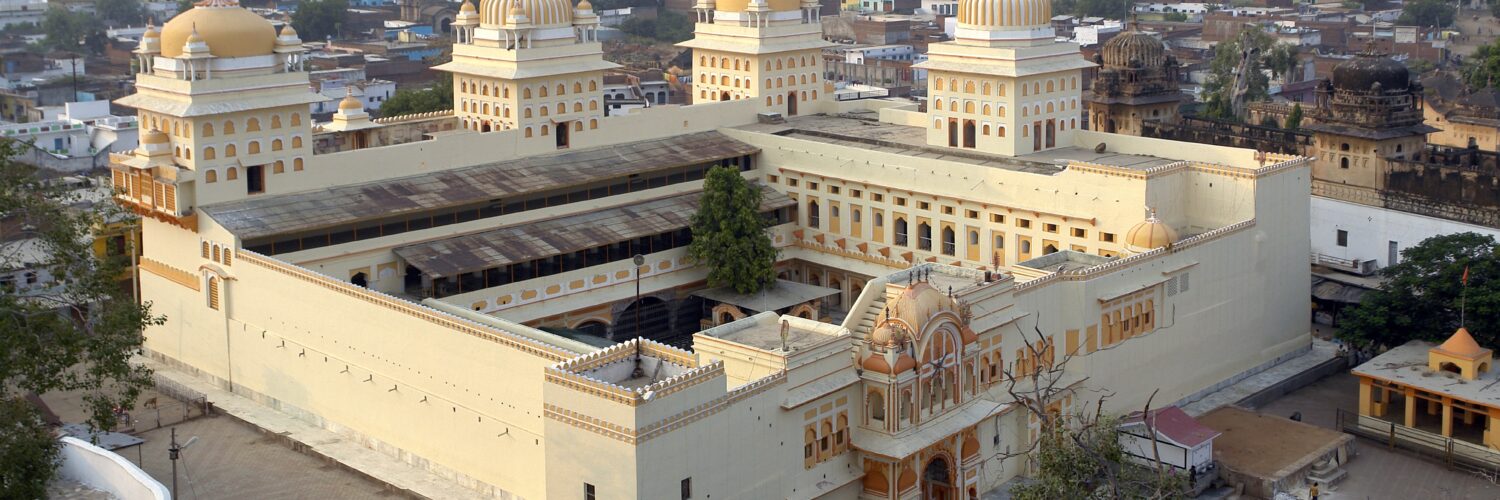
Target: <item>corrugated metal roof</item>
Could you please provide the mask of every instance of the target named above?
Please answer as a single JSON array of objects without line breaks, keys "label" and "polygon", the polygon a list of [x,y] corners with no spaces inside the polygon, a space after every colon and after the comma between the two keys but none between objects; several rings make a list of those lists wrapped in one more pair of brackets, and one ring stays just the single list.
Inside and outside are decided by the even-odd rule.
[{"label": "corrugated metal roof", "polygon": [[[451,277],[466,273],[568,253],[686,228],[699,205],[701,191],[624,206],[415,244],[396,248],[394,252],[407,263],[432,276]],[[795,201],[776,191],[763,188],[762,212],[796,205]]]},{"label": "corrugated metal roof", "polygon": [[481,203],[524,193],[533,193],[590,183],[635,174],[711,162],[756,153],[758,148],[716,132],[704,132],[668,138],[538,156],[391,179],[276,196],[260,197],[201,207],[202,211],[242,239],[254,239],[277,235],[298,233],[419,212]]}]

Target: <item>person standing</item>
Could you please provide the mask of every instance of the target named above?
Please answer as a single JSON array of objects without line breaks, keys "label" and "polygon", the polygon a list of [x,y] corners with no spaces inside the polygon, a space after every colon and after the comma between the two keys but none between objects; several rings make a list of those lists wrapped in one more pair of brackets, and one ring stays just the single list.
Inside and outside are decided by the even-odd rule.
[{"label": "person standing", "polygon": [[1310,500],[1319,500],[1319,491],[1317,483],[1312,483],[1309,494]]}]

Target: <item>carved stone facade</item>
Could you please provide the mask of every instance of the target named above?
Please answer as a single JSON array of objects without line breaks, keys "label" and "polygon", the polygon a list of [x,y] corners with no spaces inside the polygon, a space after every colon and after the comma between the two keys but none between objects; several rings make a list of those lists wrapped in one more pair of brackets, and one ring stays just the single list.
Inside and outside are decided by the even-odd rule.
[{"label": "carved stone facade", "polygon": [[1084,94],[1088,103],[1090,129],[1104,132],[1142,135],[1144,122],[1151,120],[1174,125],[1178,120],[1180,103],[1185,97],[1177,86],[1179,65],[1176,59],[1167,52],[1162,42],[1132,24],[1131,29],[1107,41],[1093,60],[1102,67],[1093,83],[1092,93]]}]

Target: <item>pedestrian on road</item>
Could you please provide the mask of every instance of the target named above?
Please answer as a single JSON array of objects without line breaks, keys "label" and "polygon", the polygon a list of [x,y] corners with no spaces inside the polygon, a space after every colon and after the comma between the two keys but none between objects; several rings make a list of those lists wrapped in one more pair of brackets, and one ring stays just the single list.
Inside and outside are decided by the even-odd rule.
[{"label": "pedestrian on road", "polygon": [[1315,482],[1311,486],[1309,494],[1310,496],[1310,500],[1319,500],[1319,493],[1318,486]]}]

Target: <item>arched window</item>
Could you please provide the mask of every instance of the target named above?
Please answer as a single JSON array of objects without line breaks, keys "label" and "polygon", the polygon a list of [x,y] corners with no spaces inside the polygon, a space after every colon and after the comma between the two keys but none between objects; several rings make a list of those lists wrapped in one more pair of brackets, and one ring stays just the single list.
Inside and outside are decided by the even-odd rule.
[{"label": "arched window", "polygon": [[211,276],[208,279],[207,293],[208,305],[211,309],[217,310],[220,309],[219,285],[219,281],[217,277]]},{"label": "arched window", "polygon": [[582,112],[583,110],[583,106],[581,102],[575,102],[573,107],[573,111],[576,112]]},{"label": "arched window", "polygon": [[820,218],[821,214],[819,205],[817,201],[809,201],[807,207],[807,214],[808,226],[812,228],[820,228]]},{"label": "arched window", "polygon": [[281,119],[279,115],[273,115],[271,119],[271,125],[272,129],[279,129],[283,127]]},{"label": "arched window", "polygon": [[589,105],[589,110],[592,111],[596,111],[598,108],[598,101],[596,100],[590,100]]},{"label": "arched window", "polygon": [[214,137],[214,126],[210,123],[203,123],[201,137]]},{"label": "arched window", "polygon": [[304,162],[302,158],[295,158],[293,161],[294,171],[302,171],[304,167]]},{"label": "arched window", "polygon": [[549,92],[548,88],[545,84],[538,86],[538,97],[549,97]]},{"label": "arched window", "polygon": [[944,226],[941,232],[942,242],[942,253],[951,256],[956,254],[955,231],[950,227]]},{"label": "arched window", "polygon": [[1055,91],[1054,82],[1050,80],[1048,80],[1046,86],[1046,91],[1050,93]]},{"label": "arched window", "polygon": [[886,416],[886,411],[884,399],[881,393],[874,391],[870,391],[867,396],[866,407],[866,414],[870,416],[871,421],[884,423]]},{"label": "arched window", "polygon": [[526,118],[532,118],[533,115],[532,110],[529,106],[523,110],[523,117]]},{"label": "arched window", "polygon": [[260,154],[260,143],[257,141],[251,141],[248,145],[248,153],[253,155],[254,154]]},{"label": "arched window", "polygon": [[894,244],[900,246],[908,246],[908,225],[906,220],[899,216],[895,221],[894,233],[895,235]]},{"label": "arched window", "polygon": [[944,90],[944,82],[943,78],[939,77],[934,79],[933,84],[933,90],[940,91]]},{"label": "arched window", "polygon": [[216,150],[212,147],[205,147],[203,154],[203,159],[207,160],[211,160],[216,159]]},{"label": "arched window", "polygon": [[932,251],[932,233],[930,225],[925,222],[918,223],[918,249],[928,251]]},{"label": "arched window", "polygon": [[300,126],[302,123],[302,121],[300,113],[293,113],[291,116],[291,126]]},{"label": "arched window", "polygon": [[210,245],[206,240],[201,243],[201,254],[202,258],[206,259],[210,259]]},{"label": "arched window", "polygon": [[301,136],[293,136],[292,139],[292,148],[296,149],[297,148],[303,148],[303,141]]},{"label": "arched window", "polygon": [[[235,144],[229,144],[225,146],[225,157],[233,157],[237,156],[237,150]],[[231,175],[230,179],[232,180],[233,178]]]},{"label": "arched window", "polygon": [[226,171],[226,181],[232,181],[237,180],[237,167],[229,167]]},{"label": "arched window", "polygon": [[252,117],[247,120],[247,132],[255,132],[261,130],[260,125],[258,118]]},{"label": "arched window", "polygon": [[1340,159],[1340,168],[1347,169],[1349,168],[1349,158],[1345,157]]},{"label": "arched window", "polygon": [[522,96],[526,99],[530,99],[532,96],[531,88],[529,87],[525,87],[527,88],[523,88]]},{"label": "arched window", "polygon": [[565,103],[556,103],[556,114],[563,114],[567,112],[567,108]]},{"label": "arched window", "polygon": [[597,129],[598,124],[598,120],[596,119],[590,119],[590,129]]},{"label": "arched window", "polygon": [[235,134],[235,127],[233,121],[228,121],[226,120],[222,128],[223,129],[223,133],[228,134]]},{"label": "arched window", "polygon": [[984,82],[981,87],[982,95],[988,96],[991,92],[991,84],[988,82]]},{"label": "arched window", "polygon": [[573,86],[574,90],[572,90],[576,93],[581,93],[583,92],[582,87],[583,89],[581,82],[575,82]]},{"label": "arched window", "polygon": [[206,183],[215,183],[217,180],[217,172],[213,170],[209,170],[205,172],[204,178]]},{"label": "arched window", "polygon": [[284,165],[285,167],[284,161],[280,160],[276,160],[273,166],[273,174],[279,174],[284,173]]},{"label": "arched window", "polygon": [[559,83],[556,87],[556,95],[560,96],[565,95],[566,91],[566,85]]},{"label": "arched window", "polygon": [[966,80],[964,88],[964,92],[971,94],[975,92],[975,83],[971,80]]}]

